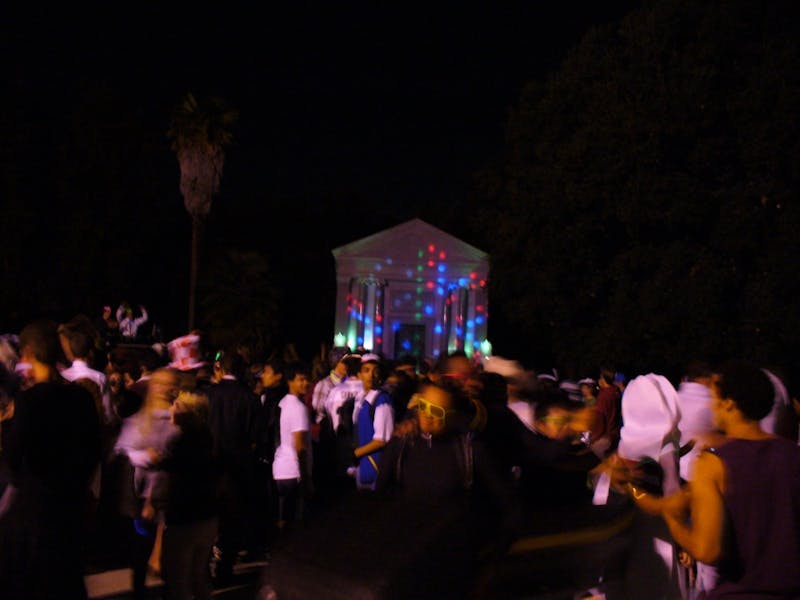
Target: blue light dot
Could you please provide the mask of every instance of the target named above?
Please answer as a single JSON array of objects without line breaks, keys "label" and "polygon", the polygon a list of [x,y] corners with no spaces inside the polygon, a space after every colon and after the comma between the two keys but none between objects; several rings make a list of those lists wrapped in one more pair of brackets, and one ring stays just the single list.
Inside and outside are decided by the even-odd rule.
[{"label": "blue light dot", "polygon": [[398,323],[394,323],[392,327],[392,330],[395,332],[399,330],[400,326],[400,324]]},{"label": "blue light dot", "polygon": [[406,276],[409,278],[413,277],[413,272],[411,269],[407,269],[406,272]]},{"label": "blue light dot", "polygon": [[446,265],[442,263],[441,262],[438,266],[438,271],[442,273],[444,273],[446,270]]},{"label": "blue light dot", "polygon": [[357,339],[357,341],[358,345],[362,345],[364,340],[363,341],[363,337],[359,336]]},{"label": "blue light dot", "polygon": [[426,305],[424,310],[427,315],[432,315],[433,313],[433,307],[429,305]]},{"label": "blue light dot", "polygon": [[479,316],[475,318],[475,323],[479,325],[484,323],[484,318],[481,316]]},{"label": "blue light dot", "polygon": [[382,270],[382,265],[380,263],[376,263],[374,266],[375,270],[380,271]]},{"label": "blue light dot", "polygon": [[375,332],[377,335],[381,335],[383,330],[382,326],[378,325],[375,328]]},{"label": "blue light dot", "polygon": [[473,328],[474,326],[474,322],[472,320],[468,320],[467,323],[467,328]]},{"label": "blue light dot", "polygon": [[460,328],[456,328],[456,334],[458,337],[462,336],[463,332],[464,331]]},{"label": "blue light dot", "polygon": [[446,280],[445,279],[444,277],[441,277],[437,278],[437,283],[442,284],[444,284]]},{"label": "blue light dot", "polygon": [[478,341],[473,341],[473,347],[475,348],[479,348],[480,346],[480,342]]},{"label": "blue light dot", "polygon": [[366,325],[370,325],[371,323],[372,322],[370,317],[365,317],[364,321]]},{"label": "blue light dot", "polygon": [[392,258],[386,258],[385,260],[386,264],[391,265],[393,264],[393,262]]},{"label": "blue light dot", "polygon": [[405,350],[410,351],[411,349],[411,343],[409,340],[405,340],[402,342],[402,346]]},{"label": "blue light dot", "polygon": [[466,278],[459,278],[458,282],[459,286],[466,286],[468,282]]},{"label": "blue light dot", "polygon": [[445,292],[443,287],[438,287],[437,290],[438,295],[443,296]]},{"label": "blue light dot", "polygon": [[441,325],[439,324],[437,324],[434,328],[435,333],[440,334],[441,334],[443,330]]}]

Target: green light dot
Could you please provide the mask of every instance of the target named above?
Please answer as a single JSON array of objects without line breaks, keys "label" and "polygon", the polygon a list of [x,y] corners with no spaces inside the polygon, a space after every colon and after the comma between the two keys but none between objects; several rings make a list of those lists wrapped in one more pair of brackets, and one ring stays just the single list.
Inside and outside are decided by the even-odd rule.
[{"label": "green light dot", "polygon": [[419,294],[421,294],[423,292],[423,288],[420,286],[419,285],[416,289],[416,293]]},{"label": "green light dot", "polygon": [[423,250],[420,249],[418,252],[418,258],[423,258],[424,254]]},{"label": "green light dot", "polygon": [[418,307],[422,306],[422,302],[421,300],[417,300],[415,303],[415,306]]},{"label": "green light dot", "polygon": [[421,313],[416,313],[415,315],[415,319],[417,320],[421,320],[422,316]]},{"label": "green light dot", "polygon": [[417,271],[423,271],[423,267],[422,265],[418,265],[417,267]]}]

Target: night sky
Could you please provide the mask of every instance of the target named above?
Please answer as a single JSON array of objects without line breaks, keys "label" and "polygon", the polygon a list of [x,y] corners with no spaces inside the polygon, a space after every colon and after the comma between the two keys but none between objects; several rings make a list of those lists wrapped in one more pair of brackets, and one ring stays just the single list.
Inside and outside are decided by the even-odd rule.
[{"label": "night sky", "polygon": [[[124,127],[118,137],[106,126],[104,143],[130,149],[132,172],[104,173],[100,184],[90,168],[68,184],[81,187],[84,178],[94,178],[96,196],[137,176],[157,180],[148,188],[158,190],[165,244],[174,244],[174,252],[188,252],[188,225],[178,188],[179,170],[165,135],[173,106],[185,92],[220,96],[240,113],[235,145],[229,150],[220,193],[214,200],[206,243],[212,248],[249,241],[256,250],[275,228],[292,230],[292,239],[301,246],[305,235],[326,238],[320,261],[330,261],[329,249],[417,216],[434,219],[462,201],[470,191],[472,175],[502,154],[505,121],[525,82],[548,77],[591,25],[614,22],[640,2],[585,3],[572,0],[545,4],[532,2],[469,9],[464,6],[395,5],[305,6],[289,12],[265,7],[246,10],[222,4],[179,13],[152,6],[136,6],[126,15],[117,5],[98,12],[39,12],[3,21],[0,40],[8,92],[2,98],[6,148],[2,155],[4,174],[19,173],[47,182],[59,176],[48,171],[50,153],[90,152],[85,148],[73,148],[69,132],[80,119],[100,122],[110,114],[126,114],[140,132],[134,139]],[[67,185],[53,181],[32,196],[40,220],[58,219],[59,190]],[[159,296],[143,282],[123,292],[150,303],[163,320],[173,320],[175,309],[159,305]],[[103,220],[123,219],[138,206],[103,206]],[[459,234],[458,217],[432,224]],[[145,138],[153,158],[138,156],[136,149]],[[342,203],[341,220],[331,220],[331,204]],[[5,185],[6,193],[22,193],[19,186]],[[89,203],[85,209],[91,220],[97,207]]]}]

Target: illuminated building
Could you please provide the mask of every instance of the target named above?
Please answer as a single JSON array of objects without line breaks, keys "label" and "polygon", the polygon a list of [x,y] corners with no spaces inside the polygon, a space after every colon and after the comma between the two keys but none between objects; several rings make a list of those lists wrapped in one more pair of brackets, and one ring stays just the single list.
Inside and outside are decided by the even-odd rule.
[{"label": "illuminated building", "polygon": [[337,346],[343,341],[352,348],[361,347],[394,358],[407,354],[424,357],[434,357],[457,350],[463,350],[470,356],[492,347],[486,341],[488,322],[488,301],[489,255],[418,218],[407,222],[337,248],[333,250],[337,276],[337,304],[333,337]]}]

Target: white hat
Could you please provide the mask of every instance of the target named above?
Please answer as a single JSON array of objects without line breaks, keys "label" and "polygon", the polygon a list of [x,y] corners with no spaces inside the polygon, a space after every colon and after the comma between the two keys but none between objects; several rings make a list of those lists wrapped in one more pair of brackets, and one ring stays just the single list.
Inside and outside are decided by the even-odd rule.
[{"label": "white hat", "polygon": [[206,365],[200,358],[200,337],[197,335],[187,335],[174,339],[167,344],[172,360],[169,367],[184,371],[192,370]]},{"label": "white hat", "polygon": [[619,456],[633,460],[638,460],[647,456],[657,461],[665,447],[665,438],[675,427],[680,419],[680,414],[677,393],[671,383],[663,376],[651,373],[634,378],[626,388],[622,398],[622,414],[623,426],[620,433]]},{"label": "white hat", "polygon": [[381,360],[379,355],[372,353],[366,353],[361,356],[361,363],[374,362],[378,362],[378,364]]}]

